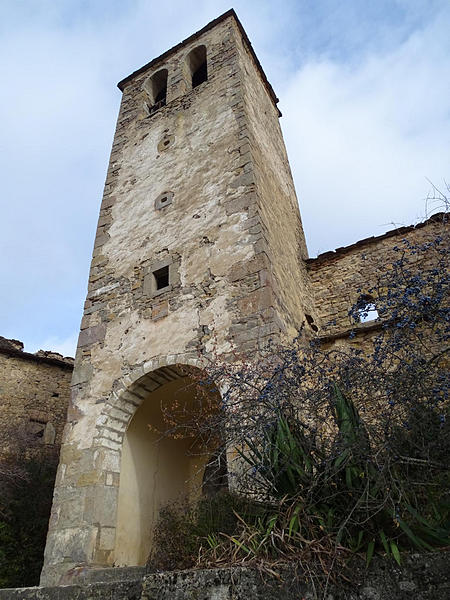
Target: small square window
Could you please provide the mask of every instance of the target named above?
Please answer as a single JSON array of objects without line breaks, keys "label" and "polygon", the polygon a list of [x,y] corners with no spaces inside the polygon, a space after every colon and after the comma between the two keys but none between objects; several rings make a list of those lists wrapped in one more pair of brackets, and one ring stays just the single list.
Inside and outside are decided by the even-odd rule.
[{"label": "small square window", "polygon": [[172,200],[174,195],[173,192],[168,191],[161,194],[156,198],[155,203],[155,208],[158,210],[168,206],[172,204]]},{"label": "small square window", "polygon": [[156,286],[156,290],[160,290],[169,286],[169,266],[165,266],[153,272],[154,277]]},{"label": "small square window", "polygon": [[144,295],[152,298],[172,291],[180,287],[180,278],[179,274],[180,260],[178,255],[166,256],[157,260],[153,260],[148,267],[145,268],[145,272],[142,291]]}]

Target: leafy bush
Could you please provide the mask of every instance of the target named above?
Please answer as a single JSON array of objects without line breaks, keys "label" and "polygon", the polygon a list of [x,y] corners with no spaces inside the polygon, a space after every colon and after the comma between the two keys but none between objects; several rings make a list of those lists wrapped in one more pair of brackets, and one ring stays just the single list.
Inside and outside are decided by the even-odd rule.
[{"label": "leafy bush", "polygon": [[16,479],[10,487],[8,496],[1,499],[0,523],[0,587],[22,587],[38,585],[40,573],[42,566],[57,464],[57,457],[52,453],[44,459],[35,458],[23,459],[17,467],[20,471],[22,477]]},{"label": "leafy bush", "polygon": [[[396,259],[382,271],[374,287],[363,291],[371,296],[379,314],[378,333],[374,334],[358,324],[347,342],[333,345],[309,338],[303,333],[291,344],[284,346],[270,344],[255,357],[236,356],[234,361],[211,360],[208,379],[203,387],[219,381],[223,390],[221,411],[191,425],[204,439],[224,430],[228,448],[234,449],[235,459],[228,462],[230,487],[259,509],[239,512],[233,533],[220,531],[216,543],[199,554],[201,564],[297,558],[308,570],[331,578],[352,552],[364,553],[367,564],[377,552],[401,561],[401,550],[417,549],[423,551],[450,546],[450,473],[448,463],[450,444],[448,358],[449,323],[448,246],[440,236],[428,244],[412,245],[405,240],[394,249]],[[357,302],[349,313],[359,324],[361,308]],[[350,343],[357,333],[364,344]]]},{"label": "leafy bush", "polygon": [[205,548],[212,550],[219,544],[219,536],[229,536],[235,533],[238,529],[239,514],[247,515],[251,506],[244,498],[227,492],[220,492],[211,497],[205,497],[191,503],[187,502],[173,503],[162,508],[157,525],[155,529],[151,555],[148,560],[148,565],[151,569],[160,570],[168,570],[188,568],[195,565],[199,556]]},{"label": "leafy bush", "polygon": [[[276,420],[265,429],[258,441],[247,440],[247,447],[241,454],[242,458],[259,476],[259,486],[273,499],[279,502],[280,512],[276,515],[272,506],[269,512],[273,528],[276,524],[286,535],[290,547],[302,548],[304,538],[311,540],[321,536],[319,529],[331,535],[337,544],[354,551],[365,550],[369,563],[376,549],[383,550],[400,563],[399,549],[416,548],[423,551],[438,547],[450,546],[450,505],[445,498],[449,480],[446,464],[441,463],[439,470],[440,481],[426,477],[421,472],[424,465],[405,459],[392,460],[389,448],[370,447],[370,437],[353,403],[334,385],[333,407],[338,432],[331,444],[311,443],[309,432],[298,418],[288,418],[280,411],[276,416]],[[440,423],[439,415],[430,416],[430,409],[426,406],[427,416],[432,424]],[[403,444],[397,440],[396,446],[404,451],[410,442],[408,438]],[[389,467],[389,472],[380,466],[380,452]],[[449,432],[432,432],[449,440]],[[292,515],[288,522],[285,514]],[[422,412],[419,405],[416,412]],[[393,506],[392,499],[398,500]]]}]

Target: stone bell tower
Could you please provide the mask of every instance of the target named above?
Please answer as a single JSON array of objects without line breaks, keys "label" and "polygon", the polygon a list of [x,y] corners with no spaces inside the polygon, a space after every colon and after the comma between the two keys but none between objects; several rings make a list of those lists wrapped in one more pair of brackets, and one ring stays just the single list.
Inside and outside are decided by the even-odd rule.
[{"label": "stone bell tower", "polygon": [[179,365],[203,369],[207,355],[237,351],[253,353],[272,336],[294,337],[305,318],[313,314],[304,263],[307,254],[293,182],[278,119],[277,99],[233,10],[228,12],[118,83],[123,94],[100,213],[72,383],[72,396],[61,454],[41,583],[58,584],[62,575],[77,565],[143,564],[151,542],[151,524],[161,503],[185,492],[202,466],[182,459],[184,447],[146,441],[149,422],[171,394],[180,393],[184,377]]}]

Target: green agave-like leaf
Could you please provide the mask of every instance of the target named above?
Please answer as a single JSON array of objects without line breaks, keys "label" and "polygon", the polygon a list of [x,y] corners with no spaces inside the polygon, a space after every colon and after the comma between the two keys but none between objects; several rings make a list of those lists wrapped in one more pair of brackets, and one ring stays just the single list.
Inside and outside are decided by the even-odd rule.
[{"label": "green agave-like leaf", "polygon": [[345,476],[347,487],[352,488],[353,486],[352,473],[352,469],[351,467],[347,467],[345,470]]},{"label": "green agave-like leaf", "polygon": [[350,454],[350,450],[348,448],[344,448],[341,452],[339,456],[335,459],[334,464],[335,467],[338,468],[346,461]]},{"label": "green agave-like leaf", "polygon": [[369,566],[371,561],[373,557],[375,546],[375,540],[371,540],[373,541],[370,541],[367,547],[366,558],[366,566]]},{"label": "green agave-like leaf", "polygon": [[234,544],[238,546],[239,549],[243,549],[247,554],[251,554],[252,552],[244,543],[231,536],[230,539]]},{"label": "green agave-like leaf", "polygon": [[293,515],[291,518],[289,522],[288,531],[289,537],[291,537],[293,533],[297,533],[300,527],[300,524],[299,513],[302,507],[298,504],[293,511]]},{"label": "green agave-like leaf", "polygon": [[398,546],[397,545],[394,541],[391,541],[390,544],[392,554],[395,560],[400,567],[401,564],[401,558]]},{"label": "green agave-like leaf", "polygon": [[327,519],[326,524],[328,529],[330,529],[332,526],[334,514],[334,510],[333,508],[329,508],[327,512]]},{"label": "green agave-like leaf", "polygon": [[383,530],[380,530],[379,532],[380,538],[387,556],[390,556],[390,548],[385,534]]},{"label": "green agave-like leaf", "polygon": [[421,538],[414,533],[406,522],[399,518],[397,518],[400,527],[410,540],[418,549],[423,550],[423,549],[432,550],[432,546],[431,546]]},{"label": "green agave-like leaf", "polygon": [[423,517],[410,505],[406,504],[406,508],[415,519],[421,524],[420,529],[422,534],[430,537],[434,541],[443,546],[450,545],[450,538],[448,530],[445,529],[432,524],[428,520]]}]

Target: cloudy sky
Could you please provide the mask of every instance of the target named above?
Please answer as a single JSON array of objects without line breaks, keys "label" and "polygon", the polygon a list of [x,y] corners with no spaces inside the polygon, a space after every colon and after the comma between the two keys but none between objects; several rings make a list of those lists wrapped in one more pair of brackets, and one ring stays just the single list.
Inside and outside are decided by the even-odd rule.
[{"label": "cloudy sky", "polygon": [[[25,341],[25,350],[52,349],[73,356],[80,322],[100,201],[120,98],[115,83],[231,7],[229,0],[57,0],[0,0],[0,74],[2,85],[0,97],[1,200],[0,237],[1,264],[0,335]],[[233,5],[246,29],[263,66],[280,99],[283,128],[311,256],[393,228],[394,224],[410,224],[424,217],[431,182],[442,188],[450,178],[450,1],[441,0],[236,0]]]}]

